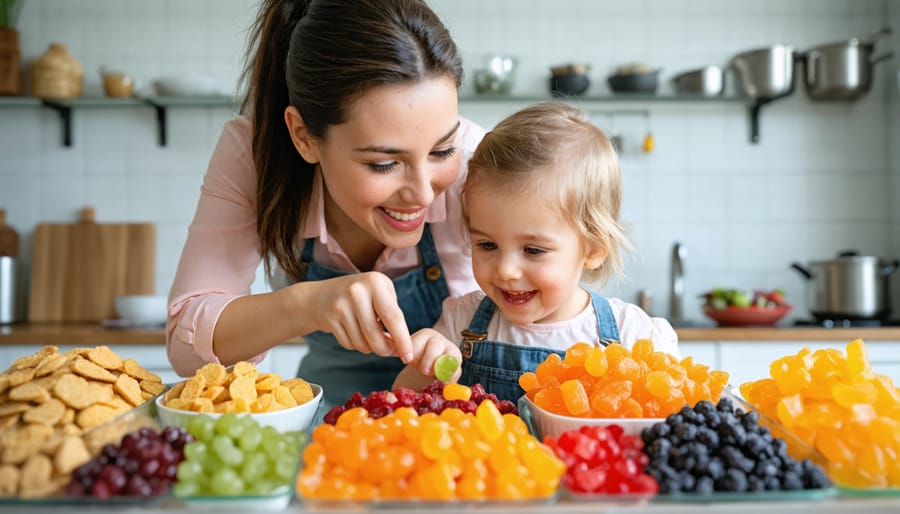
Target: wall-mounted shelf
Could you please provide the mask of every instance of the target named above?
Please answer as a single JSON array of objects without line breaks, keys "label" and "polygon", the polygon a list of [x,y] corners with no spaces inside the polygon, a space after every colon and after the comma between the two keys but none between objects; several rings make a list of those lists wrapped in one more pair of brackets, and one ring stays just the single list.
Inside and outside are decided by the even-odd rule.
[{"label": "wall-mounted shelf", "polygon": [[[59,114],[62,128],[62,144],[67,147],[72,146],[72,118],[74,109],[149,107],[156,112],[159,146],[167,146],[167,134],[168,110],[172,108],[225,108],[238,109],[241,99],[229,96],[173,97],[150,96],[127,98],[91,97],[72,99],[47,100],[31,97],[0,97],[0,108],[32,107],[41,107],[53,109]],[[584,105],[597,104],[646,103],[652,104],[661,103],[742,103],[748,105],[751,122],[751,141],[755,143],[758,139],[758,119],[760,108],[763,102],[755,102],[751,99],[734,96],[717,96],[629,93],[617,93],[608,95],[586,96],[554,97],[543,95],[468,95],[460,97],[460,103],[472,105],[507,104],[526,104],[553,100],[570,102]]]},{"label": "wall-mounted shelf", "polygon": [[156,112],[158,132],[158,141],[160,146],[167,146],[167,110],[172,108],[224,107],[236,109],[239,105],[239,100],[233,97],[225,96],[181,97],[153,97],[114,98],[106,97],[88,97],[73,99],[42,99],[31,97],[0,97],[0,108],[27,107],[33,107],[42,106],[56,111],[60,117],[62,128],[62,145],[68,147],[73,145],[71,127],[72,123],[73,109],[138,107],[152,107]]}]

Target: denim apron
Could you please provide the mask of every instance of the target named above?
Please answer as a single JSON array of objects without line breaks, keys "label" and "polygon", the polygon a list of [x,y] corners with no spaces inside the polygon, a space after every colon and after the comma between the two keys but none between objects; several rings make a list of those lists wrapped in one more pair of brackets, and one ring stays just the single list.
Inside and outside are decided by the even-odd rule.
[{"label": "denim apron", "polygon": [[[528,371],[534,371],[541,362],[552,352],[564,358],[565,352],[546,348],[516,345],[511,343],[487,340],[487,327],[497,308],[493,301],[486,296],[480,304],[473,317],[467,330],[462,332],[463,338],[461,350],[463,356],[462,373],[458,383],[469,385],[480,383],[488,393],[494,393],[498,398],[516,402],[523,392],[518,383],[519,376]],[[608,301],[597,293],[590,292],[591,302],[595,311],[600,344],[604,346],[619,342],[619,333],[617,324]]]},{"label": "denim apron", "polygon": [[[323,414],[333,406],[343,404],[357,390],[364,396],[370,392],[378,390],[390,390],[394,380],[405,364],[397,357],[382,357],[372,354],[365,354],[341,347],[331,333],[318,331],[303,337],[308,346],[308,354],[302,359],[297,375],[324,388],[324,397],[318,413]],[[449,290],[429,226],[426,224],[420,241],[417,247],[421,260],[421,265],[392,280],[399,304],[411,333],[422,328],[434,326],[441,313],[443,300],[449,295]],[[303,280],[314,281],[323,280],[353,273],[335,270],[316,263],[313,259],[314,239],[306,239],[301,259],[306,266]]]}]

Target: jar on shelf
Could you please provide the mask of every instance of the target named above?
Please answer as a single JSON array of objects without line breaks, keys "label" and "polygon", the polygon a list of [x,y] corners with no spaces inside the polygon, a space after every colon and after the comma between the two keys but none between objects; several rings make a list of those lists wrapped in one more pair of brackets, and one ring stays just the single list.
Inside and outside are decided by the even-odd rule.
[{"label": "jar on shelf", "polygon": [[51,43],[47,51],[33,62],[31,70],[31,92],[34,97],[53,99],[76,98],[82,95],[84,76],[83,66],[73,55],[69,53],[65,45],[58,43]]}]

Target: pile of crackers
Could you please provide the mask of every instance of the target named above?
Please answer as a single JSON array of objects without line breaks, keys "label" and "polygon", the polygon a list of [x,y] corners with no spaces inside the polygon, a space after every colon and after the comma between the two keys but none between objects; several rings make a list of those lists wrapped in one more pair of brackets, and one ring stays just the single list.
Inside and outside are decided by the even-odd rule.
[{"label": "pile of crackers", "polygon": [[260,413],[281,410],[301,405],[313,399],[314,395],[310,384],[301,378],[293,378],[282,381],[278,373],[260,373],[252,362],[240,361],[233,366],[230,371],[220,364],[210,363],[203,366],[191,377],[174,385],[164,396],[164,405],[174,409],[208,413]]},{"label": "pile of crackers", "polygon": [[9,369],[0,374],[0,496],[41,497],[53,495],[62,489],[68,481],[72,470],[92,458],[85,437],[91,430],[127,412],[167,389],[158,376],[149,372],[132,359],[123,359],[106,346],[74,349],[61,354],[56,346],[47,346],[34,354],[17,359]]}]

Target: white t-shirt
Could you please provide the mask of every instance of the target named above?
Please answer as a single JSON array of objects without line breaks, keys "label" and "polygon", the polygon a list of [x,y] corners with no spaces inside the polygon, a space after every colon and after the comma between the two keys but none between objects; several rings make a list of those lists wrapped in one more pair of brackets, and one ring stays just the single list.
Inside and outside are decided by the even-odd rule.
[{"label": "white t-shirt", "polygon": [[[520,325],[511,322],[497,309],[488,326],[487,339],[526,346],[547,348],[562,351],[578,342],[586,342],[596,345],[600,345],[594,304],[589,304],[584,310],[572,319],[558,322]],[[607,298],[618,326],[620,343],[630,349],[638,339],[651,339],[654,343],[654,349],[680,357],[677,334],[667,320],[650,316],[639,307],[615,298]],[[449,297],[444,301],[442,314],[434,328],[452,341],[459,343],[462,339],[460,333],[469,327],[474,314],[485,295],[482,291],[476,291],[460,297]]]}]

